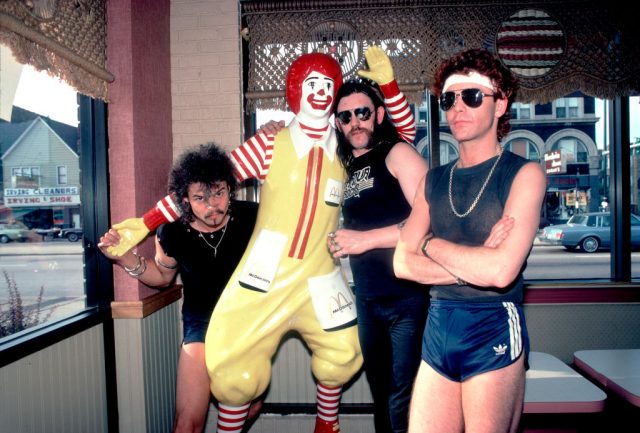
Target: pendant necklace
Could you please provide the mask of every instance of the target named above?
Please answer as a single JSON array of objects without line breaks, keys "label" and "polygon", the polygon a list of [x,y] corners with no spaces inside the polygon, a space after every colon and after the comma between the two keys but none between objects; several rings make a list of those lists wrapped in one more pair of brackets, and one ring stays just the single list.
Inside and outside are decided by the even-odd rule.
[{"label": "pendant necklace", "polygon": [[[198,235],[205,243],[208,246],[213,250],[214,254],[214,258],[217,258],[217,250],[221,243],[224,237],[230,217],[229,218],[225,224],[221,231],[223,233],[222,234],[215,246],[210,244],[205,237],[202,232],[198,231]],[[215,232],[211,232],[209,235],[212,240],[213,240],[214,234]]]},{"label": "pendant necklace", "polygon": [[452,192],[453,186],[453,174],[458,164],[458,162],[452,166],[449,177],[448,192],[449,203],[452,210],[455,216],[459,218],[463,218],[467,216],[474,210],[477,205],[489,182],[501,158],[503,152],[503,148],[499,145],[498,155],[488,175],[471,205],[467,211],[463,213],[459,213],[456,209],[453,202],[453,196]]}]

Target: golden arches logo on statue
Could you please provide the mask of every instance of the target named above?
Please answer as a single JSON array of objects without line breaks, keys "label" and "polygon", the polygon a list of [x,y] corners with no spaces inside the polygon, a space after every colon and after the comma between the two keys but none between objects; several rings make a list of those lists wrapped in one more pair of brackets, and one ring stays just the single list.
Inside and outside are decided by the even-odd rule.
[{"label": "golden arches logo on statue", "polygon": [[352,326],[357,322],[357,316],[354,301],[353,293],[347,285],[340,268],[336,267],[333,272],[323,276],[308,278],[308,286],[316,315],[322,327],[326,331],[333,331]]},{"label": "golden arches logo on statue", "polygon": [[331,316],[341,313],[344,309],[348,308],[350,309],[354,308],[354,302],[347,299],[345,295],[341,292],[334,297],[331,297],[330,306],[330,312]]}]

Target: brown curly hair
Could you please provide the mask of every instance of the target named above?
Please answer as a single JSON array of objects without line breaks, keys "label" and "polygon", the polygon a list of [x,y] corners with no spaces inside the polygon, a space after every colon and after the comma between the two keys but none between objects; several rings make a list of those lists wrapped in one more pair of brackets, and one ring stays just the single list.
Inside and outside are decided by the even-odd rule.
[{"label": "brown curly hair", "polygon": [[507,105],[505,113],[498,119],[497,136],[499,142],[507,135],[511,128],[509,121],[511,117],[510,110],[517,94],[518,84],[517,80],[510,70],[501,63],[495,56],[485,49],[470,49],[459,53],[452,57],[442,62],[436,71],[432,90],[436,97],[440,98],[443,86],[447,78],[454,74],[467,74],[472,71],[475,71],[490,78],[495,86],[495,94],[497,98],[507,98]]}]

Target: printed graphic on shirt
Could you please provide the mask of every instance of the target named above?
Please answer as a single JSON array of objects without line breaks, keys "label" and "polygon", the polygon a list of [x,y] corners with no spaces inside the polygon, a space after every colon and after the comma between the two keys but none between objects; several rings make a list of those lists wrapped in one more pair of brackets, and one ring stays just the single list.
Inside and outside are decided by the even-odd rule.
[{"label": "printed graphic on shirt", "polygon": [[347,200],[352,197],[359,197],[361,191],[368,189],[373,187],[374,183],[374,177],[370,177],[371,166],[367,166],[353,173],[346,185],[344,199]]}]

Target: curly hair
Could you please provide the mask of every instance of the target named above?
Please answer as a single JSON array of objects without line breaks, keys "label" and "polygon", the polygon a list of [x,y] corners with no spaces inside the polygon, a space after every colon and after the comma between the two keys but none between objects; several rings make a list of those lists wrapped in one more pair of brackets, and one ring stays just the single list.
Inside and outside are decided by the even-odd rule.
[{"label": "curly hair", "polygon": [[173,195],[182,213],[181,219],[186,222],[193,221],[194,216],[189,202],[184,200],[188,195],[189,185],[199,182],[209,188],[220,182],[226,182],[229,187],[232,199],[237,184],[229,157],[215,143],[211,143],[201,144],[198,148],[184,153],[179,158],[174,164],[169,177],[168,188],[169,193]]},{"label": "curly hair", "polygon": [[511,117],[510,112],[511,106],[515,99],[517,93],[518,85],[517,80],[510,70],[501,63],[495,56],[485,49],[471,49],[461,52],[446,60],[440,65],[435,74],[433,86],[433,92],[438,99],[442,92],[443,85],[448,77],[454,74],[467,74],[472,71],[475,71],[490,78],[495,87],[495,94],[497,98],[507,98],[507,105],[505,113],[498,119],[497,136],[499,142],[505,137],[512,127],[509,122]]},{"label": "curly hair", "polygon": [[[363,82],[355,80],[349,80],[341,86],[336,95],[333,110],[334,116],[338,110],[338,105],[342,98],[358,93],[363,94],[370,98],[376,111],[380,107],[385,107],[384,102],[377,88]],[[385,109],[384,118],[380,124],[375,124],[372,140],[369,144],[368,148],[372,148],[383,142],[388,142],[395,143],[402,141],[396,129],[390,120]],[[344,167],[348,171],[353,160],[352,147],[342,132],[336,129],[336,133],[338,141],[337,153]]]}]

